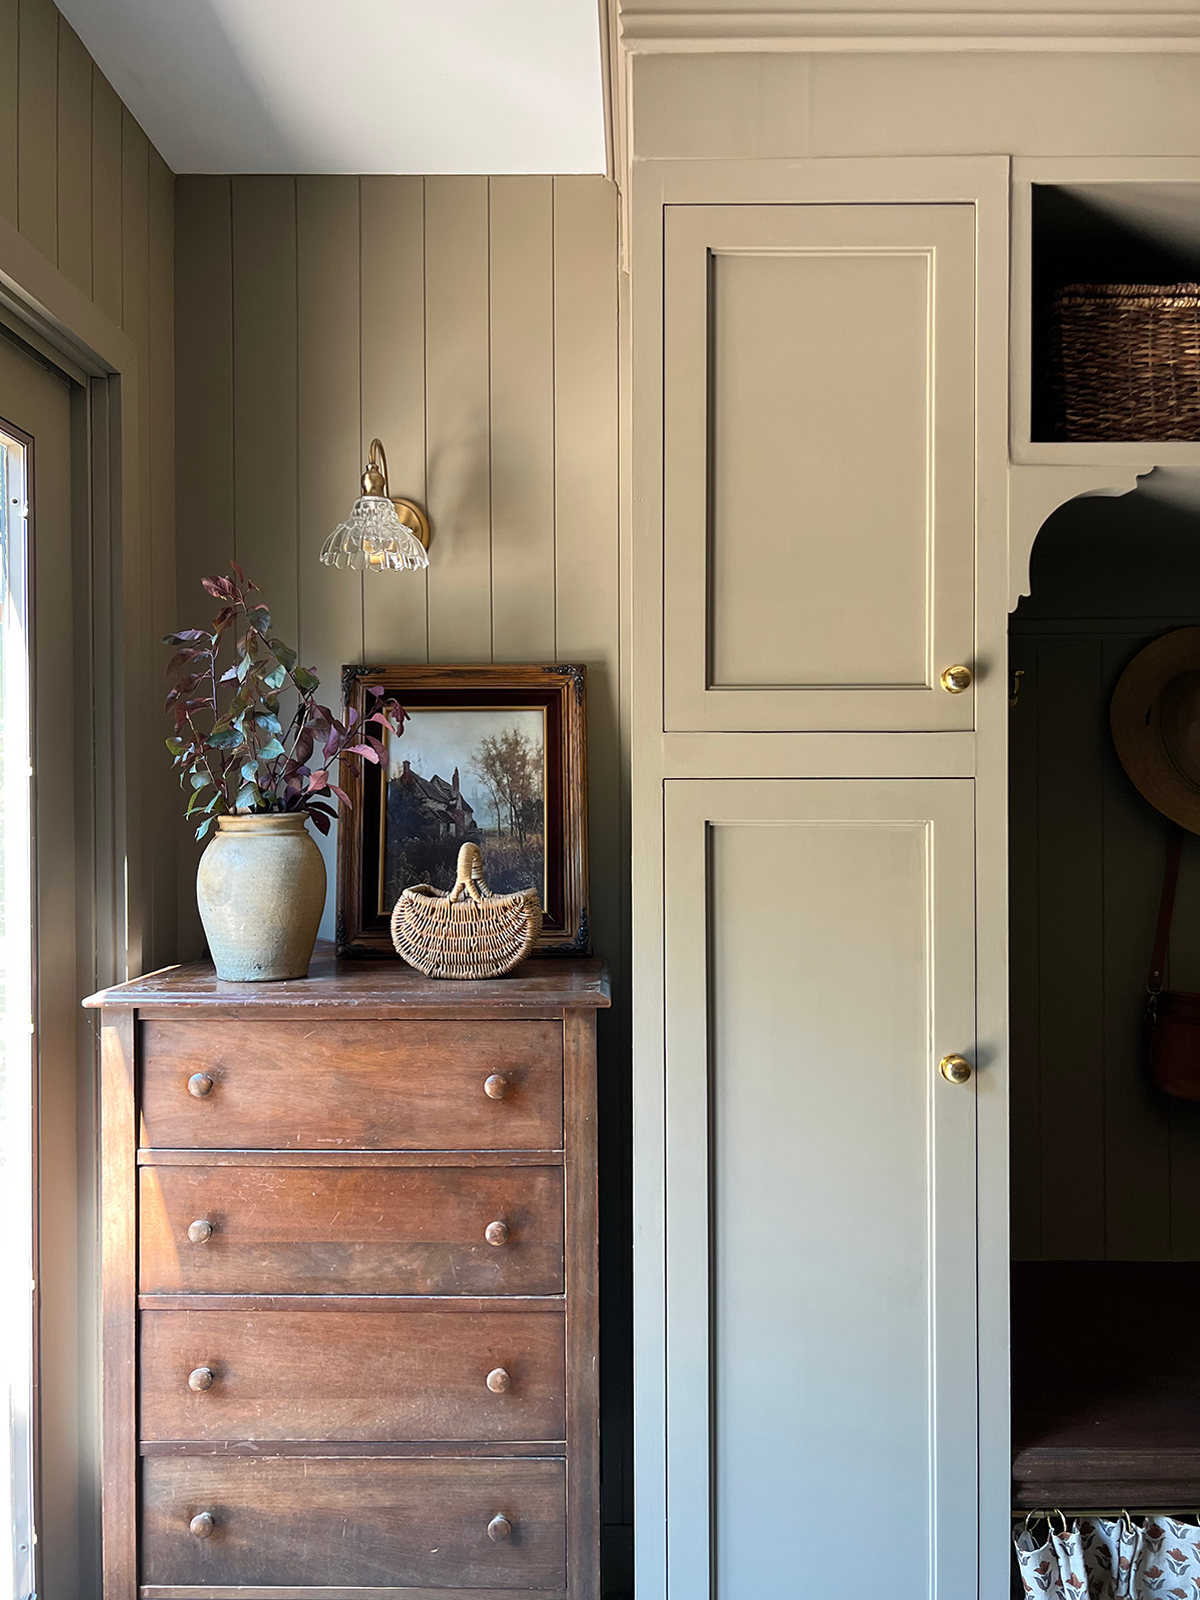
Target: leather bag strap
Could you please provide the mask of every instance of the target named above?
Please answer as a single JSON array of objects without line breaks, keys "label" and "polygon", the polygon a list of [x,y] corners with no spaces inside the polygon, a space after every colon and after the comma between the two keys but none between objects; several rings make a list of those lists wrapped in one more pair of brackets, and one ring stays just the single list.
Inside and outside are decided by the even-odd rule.
[{"label": "leather bag strap", "polygon": [[1173,823],[1169,831],[1159,911],[1150,971],[1147,980],[1147,991],[1152,997],[1162,990],[1172,918],[1184,839],[1184,829]]}]

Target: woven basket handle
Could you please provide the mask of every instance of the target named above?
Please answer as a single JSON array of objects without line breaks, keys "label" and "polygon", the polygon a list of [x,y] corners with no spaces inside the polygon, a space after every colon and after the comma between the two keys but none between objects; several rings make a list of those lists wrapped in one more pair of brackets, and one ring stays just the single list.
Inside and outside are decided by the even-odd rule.
[{"label": "woven basket handle", "polygon": [[482,854],[477,844],[467,841],[460,849],[457,862],[457,878],[449,897],[451,902],[456,901],[464,892],[477,902],[482,902],[484,898],[490,897],[490,891],[482,876]]}]

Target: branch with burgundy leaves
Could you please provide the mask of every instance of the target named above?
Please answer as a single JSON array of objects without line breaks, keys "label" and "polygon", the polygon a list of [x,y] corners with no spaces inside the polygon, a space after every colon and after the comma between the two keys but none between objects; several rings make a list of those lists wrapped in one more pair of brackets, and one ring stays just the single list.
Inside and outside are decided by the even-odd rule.
[{"label": "branch with burgundy leaves", "polygon": [[[203,589],[223,605],[208,629],[191,629],[168,635],[163,642],[177,650],[166,671],[176,676],[165,703],[174,720],[174,733],[166,742],[183,788],[191,790],[185,815],[200,818],[195,837],[203,838],[222,814],[306,813],[323,834],[337,815],[334,800],[348,807],[350,799],[332,777],[334,766],[349,756],[384,764],[388,752],[381,734],[401,735],[408,713],[378,686],[366,689],[376,702],[365,716],[346,706],[340,718],[315,698],[320,682],[314,671],[298,665],[297,653],[273,633],[269,609],[258,586],[247,579],[237,562],[231,562],[233,575],[203,578]],[[222,644],[232,641],[233,662],[221,671]],[[281,697],[295,693],[295,707],[285,718]]]}]

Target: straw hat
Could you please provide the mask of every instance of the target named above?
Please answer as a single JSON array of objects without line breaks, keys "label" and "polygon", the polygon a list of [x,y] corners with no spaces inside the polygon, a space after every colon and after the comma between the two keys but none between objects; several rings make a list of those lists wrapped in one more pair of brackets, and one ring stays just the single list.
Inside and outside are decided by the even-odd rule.
[{"label": "straw hat", "polygon": [[1140,651],[1128,665],[1115,690],[1109,712],[1116,751],[1130,779],[1145,798],[1163,814],[1192,832],[1200,833],[1200,627],[1188,627],[1165,634]]}]

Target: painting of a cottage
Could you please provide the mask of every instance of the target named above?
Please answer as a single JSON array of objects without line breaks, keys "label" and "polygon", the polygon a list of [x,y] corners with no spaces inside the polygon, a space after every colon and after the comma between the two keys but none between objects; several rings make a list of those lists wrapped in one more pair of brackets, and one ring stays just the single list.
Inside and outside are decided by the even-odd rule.
[{"label": "painting of a cottage", "polygon": [[382,839],[380,910],[388,912],[403,888],[422,882],[447,891],[454,884],[457,855],[463,841],[477,841],[483,850],[487,880],[494,893],[506,893],[532,886],[545,898],[545,711],[521,707],[508,709],[438,708],[411,711],[402,738],[391,740]]}]

